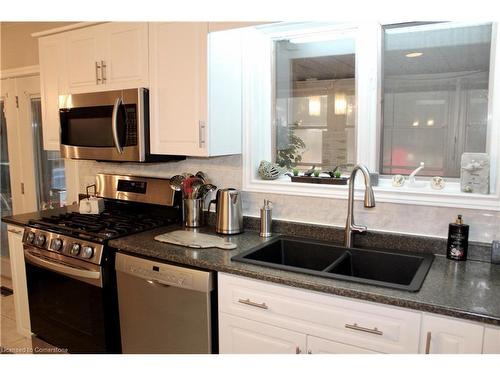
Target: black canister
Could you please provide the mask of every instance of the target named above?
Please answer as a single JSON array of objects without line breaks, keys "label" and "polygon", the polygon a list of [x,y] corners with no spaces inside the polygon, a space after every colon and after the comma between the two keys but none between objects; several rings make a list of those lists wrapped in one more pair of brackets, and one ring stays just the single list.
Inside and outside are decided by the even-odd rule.
[{"label": "black canister", "polygon": [[469,229],[469,225],[463,223],[462,215],[458,215],[455,223],[449,223],[449,229],[447,247],[447,258],[452,260],[463,261],[467,260],[468,243]]}]

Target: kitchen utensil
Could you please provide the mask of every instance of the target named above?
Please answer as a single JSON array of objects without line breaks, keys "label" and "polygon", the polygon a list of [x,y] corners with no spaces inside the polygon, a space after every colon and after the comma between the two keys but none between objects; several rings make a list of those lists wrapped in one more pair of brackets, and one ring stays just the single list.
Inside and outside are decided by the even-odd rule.
[{"label": "kitchen utensil", "polygon": [[202,179],[204,184],[208,183],[208,179],[207,175],[203,172],[202,171],[198,171],[195,175],[195,176],[200,178],[201,179]]},{"label": "kitchen utensil", "polygon": [[204,184],[203,180],[201,178],[197,178],[199,179],[194,181],[193,182],[191,186],[192,190],[192,198],[202,198],[198,196],[198,192],[201,186],[205,185]]},{"label": "kitchen utensil", "polygon": [[181,175],[175,175],[170,178],[170,185],[173,190],[177,191],[181,191],[182,185],[182,183],[185,178],[185,176]]},{"label": "kitchen utensil", "polygon": [[183,222],[186,227],[199,227],[204,225],[203,205],[204,201],[201,199],[196,199],[184,198],[183,201]]},{"label": "kitchen utensil", "polygon": [[182,189],[183,198],[191,199],[194,198],[193,193],[193,184],[198,187],[198,184],[202,185],[203,183],[200,178],[193,176],[192,177],[188,177],[183,180],[181,185]]},{"label": "kitchen utensil", "polygon": [[241,192],[233,188],[229,188],[227,189],[219,189],[217,192],[216,199],[211,201],[209,205],[209,210],[212,203],[216,203],[216,232],[223,234],[237,234],[243,232],[243,222],[241,198]]},{"label": "kitchen utensil", "polygon": [[206,199],[205,198],[206,196],[209,192],[214,191],[217,189],[217,186],[216,186],[212,184],[205,184],[201,186],[200,186],[198,190],[197,191],[196,198]]}]

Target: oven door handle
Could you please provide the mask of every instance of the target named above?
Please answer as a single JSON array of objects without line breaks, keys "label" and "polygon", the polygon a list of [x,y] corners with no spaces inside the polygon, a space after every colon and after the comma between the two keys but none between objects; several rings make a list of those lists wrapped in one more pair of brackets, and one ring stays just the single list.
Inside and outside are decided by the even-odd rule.
[{"label": "oven door handle", "polygon": [[24,254],[25,255],[25,259],[34,264],[45,268],[51,270],[70,276],[88,279],[99,279],[102,274],[98,271],[94,271],[83,269],[76,268],[65,264],[61,264],[52,262],[44,259],[39,256],[34,254],[27,249]]},{"label": "oven door handle", "polygon": [[119,154],[123,154],[123,148],[120,144],[118,137],[118,119],[117,121],[119,107],[123,104],[122,98],[118,97],[115,101],[113,108],[112,117],[112,129],[115,146]]}]

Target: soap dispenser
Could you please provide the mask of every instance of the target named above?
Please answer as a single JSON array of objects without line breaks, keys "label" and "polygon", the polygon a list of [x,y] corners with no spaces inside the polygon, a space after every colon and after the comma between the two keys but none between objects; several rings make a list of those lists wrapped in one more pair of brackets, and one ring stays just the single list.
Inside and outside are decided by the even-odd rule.
[{"label": "soap dispenser", "polygon": [[463,223],[462,215],[458,215],[458,216],[455,222],[449,224],[448,240],[447,245],[447,258],[452,260],[463,261],[467,260],[468,243],[469,229],[469,225]]},{"label": "soap dispenser", "polygon": [[264,200],[264,204],[262,208],[260,210],[261,217],[260,228],[260,237],[265,237],[263,238],[269,237],[272,235],[271,231],[272,219],[272,202],[268,200]]}]

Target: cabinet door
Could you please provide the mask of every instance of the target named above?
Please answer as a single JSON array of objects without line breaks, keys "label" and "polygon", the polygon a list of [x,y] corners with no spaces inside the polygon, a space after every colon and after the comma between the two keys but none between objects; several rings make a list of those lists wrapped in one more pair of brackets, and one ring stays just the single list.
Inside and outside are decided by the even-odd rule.
[{"label": "cabinet door", "polygon": [[15,308],[16,322],[18,333],[26,337],[30,337],[31,335],[28,300],[23,246],[22,242],[23,228],[18,226],[8,225],[8,233],[9,253],[11,265],[12,281],[14,293],[14,304]]},{"label": "cabinet door", "polygon": [[176,23],[149,23],[150,44],[149,46],[151,123],[150,127],[151,153],[196,156],[208,156],[206,139],[207,101],[207,41],[208,23],[174,22]]},{"label": "cabinet door", "polygon": [[486,326],[485,329],[484,335],[483,354],[500,354],[500,328]]},{"label": "cabinet door", "polygon": [[422,324],[420,347],[420,352],[427,354],[478,354],[482,353],[483,337],[484,326],[455,319],[424,314]]},{"label": "cabinet door", "polygon": [[103,58],[101,37],[99,31],[99,27],[95,26],[69,32],[67,35],[67,64],[68,86],[71,93],[76,93],[97,91],[106,89],[102,83],[102,74],[100,65]]},{"label": "cabinet door", "polygon": [[105,66],[102,67],[102,76],[106,89],[123,89],[141,87],[148,87],[148,23],[119,23],[108,23],[101,26],[101,33],[105,46],[103,59]]},{"label": "cabinet door", "polygon": [[307,353],[310,354],[380,354],[376,352],[371,350],[361,348],[354,346],[341,343],[312,336],[307,336]]},{"label": "cabinet door", "polygon": [[306,347],[306,335],[269,325],[223,313],[219,313],[219,352],[222,354],[299,354],[304,352]]},{"label": "cabinet door", "polygon": [[39,56],[41,96],[42,115],[43,137],[43,146],[45,150],[59,151],[60,147],[59,97],[59,94],[65,94],[66,86],[65,35],[60,34],[52,36],[44,37],[39,40]]}]

